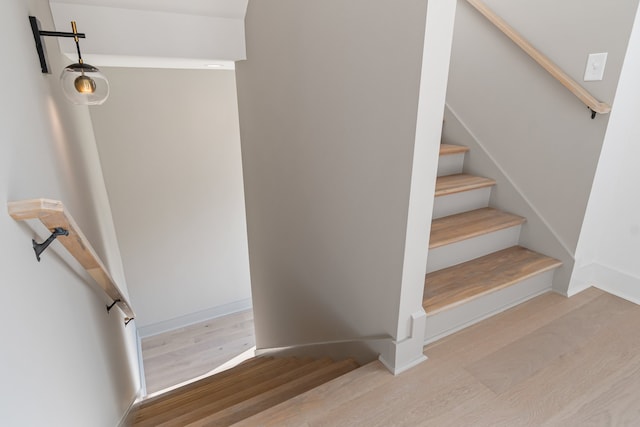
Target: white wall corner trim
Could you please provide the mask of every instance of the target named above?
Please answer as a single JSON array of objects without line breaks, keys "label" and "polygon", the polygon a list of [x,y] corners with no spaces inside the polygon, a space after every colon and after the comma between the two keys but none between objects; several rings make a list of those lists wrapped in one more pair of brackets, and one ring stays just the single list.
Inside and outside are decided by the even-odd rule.
[{"label": "white wall corner trim", "polygon": [[140,338],[145,338],[176,329],[212,319],[241,311],[247,310],[252,308],[252,302],[251,298],[247,298],[218,306],[181,316],[175,318],[141,327],[138,330]]},{"label": "white wall corner trim", "polygon": [[423,343],[426,325],[426,314],[423,309],[411,314],[411,335],[407,338],[398,342],[394,340],[389,347],[389,351],[380,353],[378,360],[394,375],[397,375],[408,370],[428,359],[423,353]]},{"label": "white wall corner trim", "polygon": [[596,270],[597,266],[593,263],[592,263],[579,267],[578,266],[574,267],[567,292],[561,294],[567,297],[571,297],[595,285]]}]

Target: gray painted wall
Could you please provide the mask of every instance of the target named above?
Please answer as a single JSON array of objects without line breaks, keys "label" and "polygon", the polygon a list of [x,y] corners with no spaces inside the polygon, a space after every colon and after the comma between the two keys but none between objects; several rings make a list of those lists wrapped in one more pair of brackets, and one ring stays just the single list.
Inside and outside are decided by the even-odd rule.
[{"label": "gray painted wall", "polygon": [[[247,15],[247,61],[237,63],[237,74],[251,272],[258,347],[273,347],[375,336],[398,338],[398,329],[405,329],[410,319],[398,319],[405,245],[425,21],[426,1],[415,0],[403,2],[371,0],[306,2],[279,0],[250,2]],[[439,128],[431,150],[436,158]],[[425,268],[426,248],[420,263]],[[420,310],[420,294],[415,303]]]},{"label": "gray painted wall", "polygon": [[[609,117],[605,115],[591,121],[587,108],[467,3],[461,0],[457,12],[451,61],[447,102],[466,128],[486,150],[495,163],[485,173],[498,167],[512,188],[498,186],[491,201],[501,207],[515,211],[533,208],[539,216],[532,221],[549,230],[535,229],[533,223],[523,233],[521,243],[570,262],[574,255],[589,194]],[[550,0],[536,2],[488,0],[487,4],[542,52],[602,101],[612,103],[634,16],[638,4],[637,0],[614,2],[571,0],[558,3]],[[603,82],[582,82],[587,55],[596,52],[609,52]],[[557,277],[556,289],[563,292],[567,289],[570,266]],[[519,201],[509,202],[510,197],[500,197],[516,188],[530,204],[526,207]],[[557,240],[549,245],[540,242],[540,235],[550,233]]]},{"label": "gray painted wall", "polygon": [[[124,328],[122,312],[115,308],[109,315],[104,308],[109,299],[96,290],[97,286],[59,243],[54,243],[43,255],[41,264],[36,262],[30,239],[42,240],[50,234],[38,221],[15,222],[5,212],[0,217],[0,279],[5,303],[0,311],[0,334],[2,338],[0,370],[3,386],[0,392],[0,424],[8,426],[116,426],[140,389],[135,334],[135,322]],[[0,68],[0,201],[4,207],[7,201],[44,197],[62,200],[123,291],[127,290],[91,124],[88,108],[69,104],[61,92],[57,77],[66,63],[59,52],[56,39],[46,38],[47,55],[53,74],[42,75],[28,19],[29,14],[37,15],[46,30],[53,26],[47,0],[9,0],[0,2],[0,50],[11,65]]]},{"label": "gray painted wall", "polygon": [[250,288],[235,76],[233,71],[112,68],[104,68],[113,88],[108,103],[90,110],[107,185],[110,197],[132,301],[137,311],[139,325],[145,330],[180,326],[242,306],[249,306]]},{"label": "gray painted wall", "polygon": [[[570,249],[575,250],[581,222],[575,218],[582,218],[609,116],[600,116],[590,121],[587,108],[552,78],[516,46],[465,2],[460,2],[456,19],[448,95],[448,103],[489,150],[515,183],[524,191]],[[494,0],[486,3],[577,81],[581,82],[588,52],[609,52],[604,81],[598,82],[583,82],[585,87],[601,100],[612,103],[637,1],[609,2],[573,0],[560,3],[551,1],[533,2]]]}]

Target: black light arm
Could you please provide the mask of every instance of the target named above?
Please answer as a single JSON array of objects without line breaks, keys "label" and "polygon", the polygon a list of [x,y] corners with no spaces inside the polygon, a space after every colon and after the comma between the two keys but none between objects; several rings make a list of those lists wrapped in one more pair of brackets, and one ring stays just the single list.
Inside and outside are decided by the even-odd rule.
[{"label": "black light arm", "polygon": [[30,23],[34,38],[40,62],[41,68],[43,73],[50,73],[46,60],[42,38],[43,36],[64,37],[71,37],[75,38],[77,46],[77,39],[86,37],[84,33],[48,31],[43,31],[39,29],[39,22],[35,16],[29,16]]}]

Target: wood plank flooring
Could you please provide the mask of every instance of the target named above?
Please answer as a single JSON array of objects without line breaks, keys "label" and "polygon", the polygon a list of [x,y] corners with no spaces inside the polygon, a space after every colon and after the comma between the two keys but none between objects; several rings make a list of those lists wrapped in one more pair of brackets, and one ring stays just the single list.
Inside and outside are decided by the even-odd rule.
[{"label": "wood plank flooring", "polygon": [[553,293],[543,295],[427,346],[424,350],[429,360],[394,378],[378,361],[369,364],[235,425],[240,426],[499,426],[527,426],[568,427],[575,426],[640,426],[640,335],[637,330],[640,323],[640,306],[591,288],[569,299]]},{"label": "wood plank flooring", "polygon": [[142,339],[142,353],[147,393],[151,394],[161,390],[203,375],[229,360],[251,348],[255,345],[252,310],[247,310],[146,338]]}]

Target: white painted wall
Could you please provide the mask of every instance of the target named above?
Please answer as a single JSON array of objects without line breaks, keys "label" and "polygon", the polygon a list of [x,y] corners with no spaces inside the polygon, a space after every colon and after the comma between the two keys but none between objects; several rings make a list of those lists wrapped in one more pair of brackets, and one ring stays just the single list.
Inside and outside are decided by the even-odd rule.
[{"label": "white painted wall", "polygon": [[[99,426],[112,427],[118,423],[139,390],[135,336],[135,322],[124,328],[122,313],[116,309],[108,315],[105,308],[106,299],[73,261],[67,263],[63,247],[56,242],[45,252],[41,263],[36,262],[31,245],[31,238],[38,240],[48,237],[49,232],[37,221],[25,223],[12,220],[5,212],[0,217],[0,269],[4,303],[0,315],[0,334],[2,338],[0,357],[0,375],[3,385],[0,395],[0,424],[8,426]],[[45,28],[53,26],[48,3],[44,0],[8,0],[0,3],[0,50],[12,65],[0,68],[0,203],[5,207],[7,201],[43,197],[62,200],[125,293],[126,286],[88,109],[67,103],[58,84],[58,74],[65,65],[54,38],[46,40],[49,63],[54,75],[42,75],[28,19],[28,14],[36,14]]]},{"label": "white painted wall", "polygon": [[[210,62],[232,67],[233,61],[245,58],[244,28],[244,16],[247,0],[186,0],[176,1],[68,0],[53,0],[51,4],[56,30],[61,31],[70,31],[70,21],[77,21],[78,31],[86,33],[86,38],[81,41],[81,48],[85,62],[98,66],[113,66],[175,68],[196,68],[205,69]],[[62,51],[75,61],[77,54],[73,38],[60,41]]]},{"label": "white painted wall", "polygon": [[[492,204],[517,212],[537,215],[523,230],[520,243],[563,260],[566,265],[556,276],[554,287],[561,292],[566,291],[582,221],[609,117],[601,114],[592,121],[586,107],[466,2],[461,1],[457,12],[447,98],[450,109],[486,151],[474,150],[467,156],[471,163],[475,156],[484,157],[474,164],[479,167],[488,157],[493,164],[485,173],[500,170],[500,176],[511,188],[501,183],[492,194]],[[603,2],[597,0],[535,1],[487,0],[487,4],[542,52],[602,101],[612,103],[634,15],[639,1]],[[604,81],[582,82],[588,53],[609,52]],[[540,239],[543,234],[557,241],[549,245]],[[520,194],[515,198],[508,196],[514,191]]]},{"label": "white painted wall", "polygon": [[398,371],[411,365],[422,352],[427,319],[422,306],[428,247],[434,201],[434,195],[441,136],[443,113],[445,101],[456,6],[457,2],[450,0],[430,0],[428,2],[421,70],[419,97],[411,179],[411,187],[408,213],[400,303],[398,309],[398,325],[396,349],[393,360],[385,361],[389,365],[396,368],[391,371]]},{"label": "white painted wall", "polygon": [[[292,0],[250,2],[247,14],[247,60],[236,65],[240,111],[243,160],[256,335],[259,349],[374,337],[388,337],[395,344],[381,352],[392,369],[422,356],[422,333],[416,335],[418,345],[396,360],[398,344],[409,337],[412,327],[411,313],[424,326],[421,304],[428,233],[448,60],[448,43],[455,4],[433,0],[433,38],[428,50],[435,56],[424,61],[434,68],[421,72],[427,1],[415,0],[400,2],[381,0],[302,2]],[[433,92],[418,106],[418,98],[431,88],[427,80],[420,93],[420,78],[433,78]],[[417,173],[426,179],[412,181],[412,166],[418,169],[423,161],[427,170]],[[418,117],[429,117],[416,130]],[[409,205],[418,213],[410,215]],[[439,25],[437,16],[445,17]]]},{"label": "white painted wall", "polygon": [[132,302],[136,308],[138,325],[145,331],[153,325],[164,324],[166,329],[249,305],[250,287],[235,79],[234,71],[124,69],[106,68],[104,72],[110,80],[112,89],[108,102],[90,110],[121,249]]},{"label": "white painted wall", "polygon": [[636,13],[634,27],[631,36],[601,154],[576,254],[576,266],[572,279],[570,292],[575,293],[589,285],[594,285],[640,304],[640,196],[640,171],[636,165],[640,154],[640,89],[640,13]]}]

